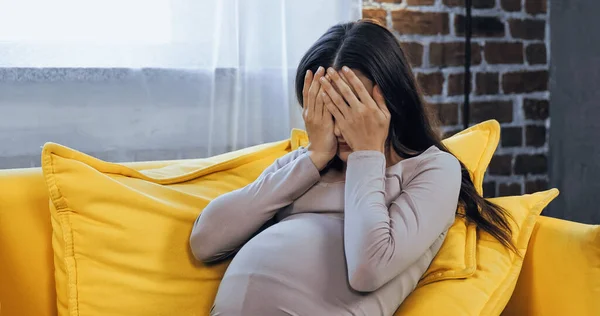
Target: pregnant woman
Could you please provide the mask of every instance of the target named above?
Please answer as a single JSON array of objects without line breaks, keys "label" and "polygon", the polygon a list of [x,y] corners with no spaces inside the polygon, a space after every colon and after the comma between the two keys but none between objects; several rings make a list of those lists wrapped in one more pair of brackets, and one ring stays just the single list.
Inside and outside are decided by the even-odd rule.
[{"label": "pregnant woman", "polygon": [[466,217],[512,250],[511,233],[504,210],[478,196],[465,168],[444,146],[435,131],[415,79],[397,40],[386,28],[367,20],[333,26],[311,47],[300,62],[296,79],[296,92],[301,105],[310,144],[281,157],[265,170],[256,181],[243,188],[218,197],[206,207],[195,223],[190,239],[192,252],[197,259],[207,262],[219,261],[235,254],[219,287],[211,315],[267,315],[392,315],[414,288],[440,248],[460,206],[464,208]]}]

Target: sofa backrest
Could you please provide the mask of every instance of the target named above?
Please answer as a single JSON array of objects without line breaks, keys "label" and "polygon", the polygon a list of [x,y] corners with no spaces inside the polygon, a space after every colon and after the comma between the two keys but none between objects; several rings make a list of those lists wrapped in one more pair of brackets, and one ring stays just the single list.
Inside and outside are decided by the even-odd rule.
[{"label": "sofa backrest", "polygon": [[52,230],[48,205],[48,195],[42,173],[40,168],[27,169],[0,170],[0,299],[2,315],[56,315],[56,309],[55,288],[53,270],[53,253],[51,243]]}]

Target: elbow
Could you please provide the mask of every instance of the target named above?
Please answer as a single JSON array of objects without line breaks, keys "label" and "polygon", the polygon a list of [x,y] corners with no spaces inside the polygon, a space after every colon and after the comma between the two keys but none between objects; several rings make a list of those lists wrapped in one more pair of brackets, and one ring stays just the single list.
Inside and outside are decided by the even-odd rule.
[{"label": "elbow", "polygon": [[191,234],[189,239],[190,249],[192,254],[195,259],[204,263],[213,263],[218,261],[224,258],[217,248],[215,243],[210,237],[211,233],[194,227]]},{"label": "elbow", "polygon": [[363,263],[358,265],[352,272],[349,272],[349,284],[352,289],[359,292],[371,292],[375,291],[384,285],[385,283],[383,279],[378,271],[377,267],[367,263]]},{"label": "elbow", "polygon": [[211,207],[218,198],[210,203],[198,217],[193,225],[189,240],[189,246],[192,254],[195,259],[204,263],[212,263],[220,259],[219,244],[217,233],[213,227],[216,226],[210,219]]},{"label": "elbow", "polygon": [[210,262],[214,260],[214,253],[210,246],[210,241],[202,236],[202,233],[198,231],[195,227],[191,234],[189,242],[190,242],[190,246],[191,252],[195,259],[199,261],[206,262]]}]

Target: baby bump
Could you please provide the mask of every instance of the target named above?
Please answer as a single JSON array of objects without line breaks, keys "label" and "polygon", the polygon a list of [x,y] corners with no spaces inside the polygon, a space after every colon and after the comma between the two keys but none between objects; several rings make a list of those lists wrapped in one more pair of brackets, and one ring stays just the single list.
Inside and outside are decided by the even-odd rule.
[{"label": "baby bump", "polygon": [[234,280],[233,276],[263,276],[299,291],[322,295],[331,291],[340,292],[333,287],[347,286],[347,276],[343,242],[343,219],[325,214],[305,213],[291,216],[263,231],[243,246],[226,271],[222,284]]}]

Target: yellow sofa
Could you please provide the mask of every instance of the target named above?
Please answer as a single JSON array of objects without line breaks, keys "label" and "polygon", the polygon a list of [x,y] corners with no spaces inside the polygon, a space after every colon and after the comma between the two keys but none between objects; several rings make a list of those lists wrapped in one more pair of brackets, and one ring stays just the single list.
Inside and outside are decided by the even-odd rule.
[{"label": "yellow sofa", "polygon": [[[24,315],[46,316],[57,314],[50,216],[47,190],[40,168],[0,170],[0,316]],[[517,286],[510,301],[503,314],[508,315],[600,315],[600,227],[544,217],[542,215],[534,229]],[[174,162],[148,162],[128,164],[135,168],[163,167]]]}]

